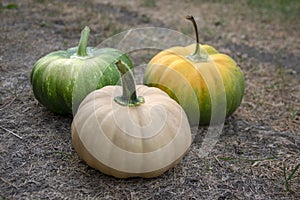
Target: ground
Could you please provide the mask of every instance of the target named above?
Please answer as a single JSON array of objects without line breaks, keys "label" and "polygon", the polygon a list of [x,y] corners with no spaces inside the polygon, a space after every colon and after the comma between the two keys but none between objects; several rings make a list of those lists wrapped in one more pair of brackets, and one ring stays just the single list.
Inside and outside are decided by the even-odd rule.
[{"label": "ground", "polygon": [[[300,4],[298,0],[285,1],[257,0],[249,1],[227,0],[217,1],[187,0],[175,2],[171,0],[158,1],[154,0],[113,1],[103,0],[81,1],[33,0],[11,1],[5,0],[0,7],[1,28],[0,37],[0,194],[0,199],[300,199],[300,172],[294,168],[300,163],[300,37]],[[190,151],[177,166],[159,177],[150,179],[134,178],[125,180],[113,178],[91,168],[79,159],[72,145],[70,131],[72,116],[61,116],[53,114],[36,101],[31,90],[29,75],[33,65],[41,57],[52,51],[69,48],[77,45],[81,29],[87,25],[91,28],[90,45],[95,46],[105,39],[130,28],[151,27],[162,27],[178,31],[193,38],[192,25],[183,18],[187,15],[194,15],[199,27],[201,42],[209,44],[234,58],[245,74],[245,95],[240,107],[233,115],[226,119],[221,136],[212,151],[204,158],[198,157],[206,127],[192,127],[194,138]],[[147,62],[148,54],[131,53],[134,63]]]}]

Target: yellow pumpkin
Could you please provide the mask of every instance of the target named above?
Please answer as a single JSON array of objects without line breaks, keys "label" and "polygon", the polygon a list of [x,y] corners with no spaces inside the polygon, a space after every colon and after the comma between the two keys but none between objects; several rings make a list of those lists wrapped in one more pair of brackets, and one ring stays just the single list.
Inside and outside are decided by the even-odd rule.
[{"label": "yellow pumpkin", "polygon": [[73,145],[80,158],[84,160],[90,166],[104,173],[118,178],[137,177],[144,177],[146,178],[158,176],[177,164],[188,150],[191,143],[191,132],[187,117],[180,105],[170,98],[166,93],[159,89],[142,85],[135,85],[132,73],[126,63],[119,60],[116,64],[122,76],[122,86],[106,86],[89,94],[81,103],[72,123],[72,139]]},{"label": "yellow pumpkin", "polygon": [[144,77],[144,84],[160,88],[166,92],[182,106],[186,113],[192,125],[215,123],[219,123],[234,112],[241,103],[244,92],[244,78],[241,70],[233,59],[226,55],[220,53],[215,49],[208,45],[200,45],[196,23],[192,16],[186,17],[193,22],[196,35],[197,43],[184,47],[179,46],[164,50],[153,57],[147,66]]}]

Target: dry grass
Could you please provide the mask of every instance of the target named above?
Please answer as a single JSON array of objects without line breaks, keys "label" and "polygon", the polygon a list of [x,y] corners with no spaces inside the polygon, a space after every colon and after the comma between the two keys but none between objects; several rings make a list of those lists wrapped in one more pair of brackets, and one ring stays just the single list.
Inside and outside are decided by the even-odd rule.
[{"label": "dry grass", "polygon": [[[21,2],[15,1],[17,8],[0,10],[1,25],[0,42],[0,199],[163,199],[300,199],[300,176],[298,170],[290,180],[285,181],[284,168],[288,176],[300,162],[300,102],[299,33],[300,27],[293,17],[282,20],[285,14],[274,10],[266,11],[277,17],[269,18],[265,11],[254,9],[244,2],[233,4],[187,0],[177,4],[166,1],[152,1],[148,4],[141,0],[123,2],[119,1],[75,1],[62,2],[53,0],[25,0]],[[207,157],[199,159],[199,151],[206,127],[193,128],[194,140],[190,151],[178,166],[157,178],[149,179],[136,178],[124,180],[112,178],[90,168],[83,162],[79,160],[71,144],[70,127],[72,117],[55,116],[35,101],[30,87],[29,74],[32,66],[37,59],[49,52],[77,45],[79,33],[83,26],[88,25],[92,28],[90,44],[97,45],[102,40],[119,32],[133,27],[150,26],[161,26],[179,30],[192,36],[192,29],[183,18],[186,14],[193,14],[199,23],[203,40],[230,55],[236,60],[245,73],[246,87],[244,101],[236,113],[227,119],[219,141]],[[147,52],[131,53],[135,63],[146,62],[149,56]],[[285,186],[286,181],[290,187],[288,192]]]}]

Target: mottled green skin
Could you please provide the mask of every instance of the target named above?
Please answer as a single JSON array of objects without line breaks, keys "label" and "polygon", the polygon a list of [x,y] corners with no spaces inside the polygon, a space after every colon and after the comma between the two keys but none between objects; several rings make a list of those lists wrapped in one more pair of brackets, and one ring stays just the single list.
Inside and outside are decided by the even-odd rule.
[{"label": "mottled green skin", "polygon": [[30,79],[34,95],[38,101],[54,113],[63,114],[75,114],[80,103],[90,92],[108,85],[117,85],[120,81],[120,75],[114,64],[116,60],[120,59],[132,68],[133,66],[129,58],[123,53],[118,50],[110,48],[106,48],[98,49],[90,47],[87,48],[87,56],[83,57],[77,56],[77,46],[64,51],[63,50],[50,53],[36,62],[31,72]]}]

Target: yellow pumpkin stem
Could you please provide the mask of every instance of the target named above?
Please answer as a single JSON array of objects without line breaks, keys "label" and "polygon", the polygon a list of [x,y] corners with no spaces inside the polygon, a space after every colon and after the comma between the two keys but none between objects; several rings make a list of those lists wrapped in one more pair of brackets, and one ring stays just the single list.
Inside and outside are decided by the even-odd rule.
[{"label": "yellow pumpkin stem", "polygon": [[122,85],[123,92],[122,96],[115,97],[114,100],[119,104],[123,106],[129,106],[131,107],[140,105],[144,103],[144,98],[141,96],[137,96],[136,93],[136,86],[133,75],[129,67],[122,60],[118,60],[115,64],[121,75]]},{"label": "yellow pumpkin stem", "polygon": [[186,16],[186,19],[191,21],[193,24],[196,36],[196,48],[194,53],[186,57],[189,59],[194,62],[207,62],[208,60],[208,54],[205,52],[201,51],[200,43],[199,38],[197,25],[195,20],[193,16]]}]

